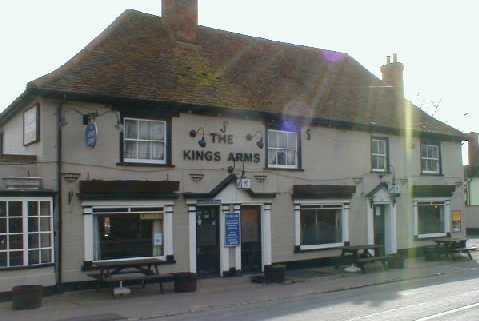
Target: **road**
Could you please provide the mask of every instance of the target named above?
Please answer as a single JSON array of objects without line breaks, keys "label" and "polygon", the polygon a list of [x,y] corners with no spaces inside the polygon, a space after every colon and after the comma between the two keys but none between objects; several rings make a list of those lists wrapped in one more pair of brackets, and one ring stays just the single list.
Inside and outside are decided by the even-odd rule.
[{"label": "road", "polygon": [[447,320],[468,321],[479,320],[479,269],[475,268],[458,275],[441,275],[421,280],[396,283],[318,295],[308,295],[298,298],[276,301],[265,304],[256,304],[208,310],[198,313],[189,313],[165,318],[153,319],[159,321],[217,321],[221,320],[236,321],[270,320],[275,321],[306,321],[310,320],[333,321],[374,321],[378,320],[397,321],[415,320],[420,321],[442,321]]}]

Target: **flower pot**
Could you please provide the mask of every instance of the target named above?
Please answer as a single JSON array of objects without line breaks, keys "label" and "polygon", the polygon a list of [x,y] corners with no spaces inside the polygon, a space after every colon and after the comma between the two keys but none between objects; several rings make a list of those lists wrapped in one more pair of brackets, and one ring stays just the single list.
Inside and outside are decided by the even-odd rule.
[{"label": "flower pot", "polygon": [[283,265],[272,265],[270,266],[265,266],[264,269],[264,279],[265,283],[280,283],[284,282],[285,278],[285,273],[286,267]]},{"label": "flower pot", "polygon": [[39,285],[19,285],[21,286],[16,286],[12,288],[12,305],[13,309],[17,310],[30,309],[34,309],[39,307],[42,305],[43,293],[43,286]]},{"label": "flower pot", "polygon": [[174,288],[175,292],[179,293],[190,292],[195,292],[197,288],[197,278],[195,274],[193,273],[176,273],[174,277]]},{"label": "flower pot", "polygon": [[401,269],[405,268],[405,257],[399,254],[396,254],[394,255],[388,259],[388,267],[394,269]]}]

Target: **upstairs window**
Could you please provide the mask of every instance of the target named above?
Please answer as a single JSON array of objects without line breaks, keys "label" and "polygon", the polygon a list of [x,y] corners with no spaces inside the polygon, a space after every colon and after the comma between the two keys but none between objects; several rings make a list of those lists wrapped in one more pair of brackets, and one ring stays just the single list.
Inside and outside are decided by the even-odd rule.
[{"label": "upstairs window", "polygon": [[372,172],[387,172],[389,164],[388,163],[388,138],[381,138],[373,137],[371,140],[371,152]]},{"label": "upstairs window", "polygon": [[268,168],[275,168],[294,169],[298,168],[298,136],[297,132],[292,132],[280,130],[268,129]]},{"label": "upstairs window", "polygon": [[440,147],[440,143],[422,142],[421,143],[420,151],[421,155],[421,174],[440,174],[441,170]]},{"label": "upstairs window", "polygon": [[166,132],[167,125],[166,121],[158,120],[148,120],[144,119],[124,118],[124,131],[123,148],[124,152],[123,157],[125,162],[162,164],[166,164],[167,155],[166,142],[167,130]]}]

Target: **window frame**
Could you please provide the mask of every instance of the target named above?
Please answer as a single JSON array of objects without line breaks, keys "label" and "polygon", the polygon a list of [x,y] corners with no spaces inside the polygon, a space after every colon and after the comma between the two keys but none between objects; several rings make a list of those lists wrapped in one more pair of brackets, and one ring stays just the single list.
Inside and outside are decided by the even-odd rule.
[{"label": "window frame", "polygon": [[[40,103],[36,103],[25,109],[22,115],[23,124],[22,127],[23,142],[23,146],[28,146],[39,142],[40,140]],[[35,118],[36,116],[35,123],[35,136],[32,140],[26,141],[25,132],[26,127],[25,116],[28,112],[33,111],[31,110],[35,109]]]},{"label": "window frame", "polygon": [[[345,246],[345,244],[349,243],[349,233],[350,229],[349,224],[350,204],[350,200],[296,200],[294,205],[295,227],[296,241],[295,239],[296,247],[296,252],[321,250],[325,250],[339,248]],[[305,206],[310,207],[312,206],[325,207],[325,209],[339,209],[341,217],[341,242],[310,245],[303,245],[301,239],[301,223],[302,207]]]},{"label": "window frame", "polygon": [[[269,169],[297,170],[301,168],[301,136],[299,130],[291,130],[291,131],[274,128],[266,128],[266,143],[265,154],[266,168]],[[284,150],[289,151],[290,149],[288,147],[284,148],[270,147],[269,136],[269,131],[286,134],[290,134],[294,133],[296,136],[296,144],[295,149],[296,155],[295,159],[296,159],[295,165],[280,165],[270,164],[269,153],[270,148],[276,150]]]},{"label": "window frame", "polygon": [[[413,208],[414,206],[413,215],[414,215],[413,220],[414,235],[418,240],[445,237],[450,234],[450,229],[451,225],[450,221],[451,219],[450,198],[417,198],[413,200]],[[444,213],[443,232],[434,233],[430,233],[420,234],[418,229],[419,229],[419,203],[430,203],[430,205],[437,204],[442,204]]]},{"label": "window frame", "polygon": [[[371,154],[370,152],[371,162],[371,171],[377,173],[389,173],[389,169],[390,165],[389,160],[389,139],[388,137],[384,137],[372,136],[370,142],[371,146],[370,147]],[[385,150],[384,154],[374,153],[373,148],[373,141],[379,141],[384,143],[384,150]],[[384,157],[384,161],[385,167],[384,169],[374,168],[374,163],[373,158],[375,157]]]},{"label": "window frame", "polygon": [[[126,117],[122,117],[123,129],[121,136],[120,142],[121,160],[122,163],[143,164],[160,165],[169,165],[171,158],[170,139],[170,130],[171,122],[165,119],[145,118],[125,116]],[[148,122],[162,122],[164,127],[163,132],[163,141],[159,140],[150,140],[126,138],[125,132],[126,130],[126,121],[131,120],[137,121],[139,125],[141,121]],[[126,152],[125,149],[125,141],[146,142],[162,142],[164,146],[163,149],[164,156],[162,160],[144,159],[136,158],[129,158],[125,157]],[[138,130],[137,138],[140,134],[140,127],[138,126]],[[138,154],[138,148],[137,150],[137,156]]]},{"label": "window frame", "polygon": [[[21,269],[32,269],[45,266],[49,266],[55,264],[55,236],[53,198],[51,197],[0,197],[0,202],[7,202],[6,206],[8,212],[8,202],[22,202],[22,233],[8,233],[8,213],[5,217],[7,220],[7,233],[1,233],[7,237],[13,234],[23,235],[22,242],[22,249],[14,249],[12,250],[8,248],[8,241],[6,250],[0,250],[1,253],[7,253],[7,260],[8,260],[8,252],[23,252],[23,265],[18,265],[10,266],[7,261],[7,266],[0,266],[0,270]],[[37,208],[38,226],[38,231],[30,233],[28,220],[30,217],[28,211],[28,202],[48,202],[50,214],[49,216],[40,216],[40,204]],[[39,258],[39,263],[35,264],[30,264],[29,259],[29,250],[51,250],[51,261],[43,263],[41,261],[41,252]],[[34,248],[30,249],[29,244],[29,235],[34,233],[39,234],[50,234],[50,247],[41,247],[41,238],[38,239],[39,244],[38,248]],[[50,232],[44,232],[40,231],[40,217],[50,217]]]},{"label": "window frame", "polygon": [[[164,261],[169,264],[175,264],[174,233],[173,219],[174,213],[174,202],[166,201],[139,201],[135,200],[127,201],[120,200],[112,203],[111,201],[83,201],[81,205],[83,208],[83,224],[84,242],[83,246],[84,252],[84,266],[86,270],[94,262],[103,262],[97,260],[95,234],[97,229],[96,216],[104,214],[127,213],[133,213],[137,214],[144,213],[158,213],[158,208],[163,208],[163,256],[150,256],[153,258],[157,258]],[[144,209],[144,211],[138,211],[139,208]]]},{"label": "window frame", "polygon": [[[161,214],[163,240],[162,241],[162,251],[163,255],[157,256],[152,255],[146,258],[155,258],[166,261],[166,250],[165,241],[166,237],[165,230],[166,232],[165,221],[165,212],[164,208],[160,211],[156,209],[149,211],[149,207],[145,207],[145,211],[133,212],[103,212],[92,214],[94,215],[93,230],[94,241],[93,245],[94,246],[93,251],[93,262],[101,262],[115,260],[129,260],[140,257],[127,257],[111,259],[101,259],[100,254],[101,240],[94,234],[100,232],[99,228],[100,224],[99,220],[105,216],[120,216],[148,214]],[[154,234],[152,231],[152,243],[154,240]],[[95,240],[99,239],[98,240],[95,245]]]},{"label": "window frame", "polygon": [[[419,154],[421,173],[423,175],[442,175],[442,162],[441,147],[441,143],[437,141],[425,140],[421,140],[420,143]],[[437,158],[429,157],[423,157],[422,152],[424,147],[425,148],[429,146],[433,146],[437,148],[437,154],[438,154]],[[423,166],[423,160],[427,160],[426,161],[430,160],[437,161],[437,171],[426,170]]]}]

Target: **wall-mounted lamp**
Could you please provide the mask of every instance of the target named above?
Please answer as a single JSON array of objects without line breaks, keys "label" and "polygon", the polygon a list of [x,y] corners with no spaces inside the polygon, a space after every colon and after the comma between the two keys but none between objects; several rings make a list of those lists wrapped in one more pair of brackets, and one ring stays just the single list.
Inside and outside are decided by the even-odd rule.
[{"label": "wall-mounted lamp", "polygon": [[227,126],[229,122],[227,121],[223,121],[223,126],[220,130],[220,132],[224,133],[222,134],[226,133],[227,130]]},{"label": "wall-mounted lamp", "polygon": [[256,144],[258,148],[263,149],[264,147],[264,141],[262,133],[258,130],[254,135],[250,133],[249,132],[246,136],[246,140],[249,141],[251,141],[256,138],[257,139]]},{"label": "wall-mounted lamp", "polygon": [[205,130],[202,126],[201,128],[194,130],[196,129],[192,129],[189,134],[191,136],[189,137],[196,138],[197,136],[197,135],[201,133],[201,138],[198,142],[199,146],[203,148],[207,146],[207,143],[205,137]]}]

